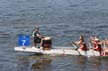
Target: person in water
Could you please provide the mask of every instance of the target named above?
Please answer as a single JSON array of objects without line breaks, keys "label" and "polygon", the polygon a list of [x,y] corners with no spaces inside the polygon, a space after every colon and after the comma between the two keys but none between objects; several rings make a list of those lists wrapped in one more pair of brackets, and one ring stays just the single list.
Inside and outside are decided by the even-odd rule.
[{"label": "person in water", "polygon": [[86,43],[85,43],[83,35],[80,35],[79,39],[80,37],[80,40],[76,42],[73,42],[73,44],[75,44],[79,45],[79,48],[77,49],[81,49],[83,51],[87,51],[88,49]]},{"label": "person in water", "polygon": [[99,51],[101,56],[102,49],[101,45],[102,43],[98,37],[98,36],[93,37],[95,38],[91,37],[90,36],[90,41],[92,45],[93,43],[93,48],[95,51]]},{"label": "person in water", "polygon": [[33,32],[33,36],[32,34],[33,38],[34,41],[33,42],[35,48],[39,42],[40,46],[42,45],[40,44],[41,42],[41,39],[44,37],[40,34],[39,29],[39,27],[36,27]]}]

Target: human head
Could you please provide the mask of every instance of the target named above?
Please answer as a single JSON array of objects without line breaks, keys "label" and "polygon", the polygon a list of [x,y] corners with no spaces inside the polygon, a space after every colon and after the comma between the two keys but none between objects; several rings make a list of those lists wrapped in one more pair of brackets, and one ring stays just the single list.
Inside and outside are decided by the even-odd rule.
[{"label": "human head", "polygon": [[108,45],[108,36],[105,41]]},{"label": "human head", "polygon": [[95,36],[94,40],[97,41],[99,41],[99,37],[97,36]]},{"label": "human head", "polygon": [[80,35],[80,40],[84,40],[83,35]]},{"label": "human head", "polygon": [[37,27],[36,26],[35,31],[39,31],[39,27]]}]

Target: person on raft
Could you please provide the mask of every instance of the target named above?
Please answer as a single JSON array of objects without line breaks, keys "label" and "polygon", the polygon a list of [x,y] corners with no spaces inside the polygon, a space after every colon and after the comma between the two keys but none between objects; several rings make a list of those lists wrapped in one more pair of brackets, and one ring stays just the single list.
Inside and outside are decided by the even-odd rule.
[{"label": "person on raft", "polygon": [[[39,27],[36,27],[33,32],[32,37],[33,35],[33,41],[34,39],[33,43],[34,47],[37,47],[37,44],[40,44],[41,47],[41,39],[44,37],[40,34],[39,29]],[[39,46],[38,45],[38,47],[39,47]]]},{"label": "person on raft", "polygon": [[103,42],[100,40],[98,36],[93,37],[95,38],[91,37],[90,38],[90,42],[93,46],[93,50],[98,51],[99,51],[100,55],[101,55],[102,50],[102,46],[101,46]]},{"label": "person on raft", "polygon": [[80,45],[78,46],[80,47],[76,49],[79,49],[83,51],[87,51],[88,49],[85,41],[84,40],[83,34],[82,36],[81,34],[79,38],[80,40],[76,42],[72,42],[72,44]]}]

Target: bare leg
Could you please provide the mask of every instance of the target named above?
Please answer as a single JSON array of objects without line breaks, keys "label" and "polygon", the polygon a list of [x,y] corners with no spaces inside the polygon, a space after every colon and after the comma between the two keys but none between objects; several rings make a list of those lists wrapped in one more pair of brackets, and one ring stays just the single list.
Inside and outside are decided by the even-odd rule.
[{"label": "bare leg", "polygon": [[37,45],[34,41],[33,44],[35,48]]},{"label": "bare leg", "polygon": [[40,49],[43,49],[42,43],[43,45],[43,39],[41,39],[40,45]]},{"label": "bare leg", "polygon": [[33,46],[36,47],[38,45],[35,43],[35,39],[33,37]]}]

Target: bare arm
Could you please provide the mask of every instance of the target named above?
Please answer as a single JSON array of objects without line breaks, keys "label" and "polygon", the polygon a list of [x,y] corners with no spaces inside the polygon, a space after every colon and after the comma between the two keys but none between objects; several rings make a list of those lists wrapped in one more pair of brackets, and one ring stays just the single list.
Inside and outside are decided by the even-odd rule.
[{"label": "bare arm", "polygon": [[78,44],[76,45],[80,44],[80,41],[76,41],[78,42],[71,42],[74,44]]}]

